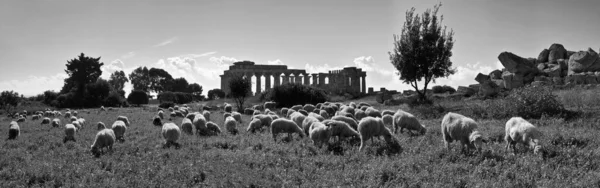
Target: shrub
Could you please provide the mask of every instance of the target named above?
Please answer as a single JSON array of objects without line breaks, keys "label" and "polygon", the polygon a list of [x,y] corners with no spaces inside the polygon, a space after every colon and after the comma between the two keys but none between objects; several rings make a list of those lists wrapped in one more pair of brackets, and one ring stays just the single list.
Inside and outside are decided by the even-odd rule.
[{"label": "shrub", "polygon": [[451,94],[456,92],[456,89],[455,89],[450,86],[444,85],[445,86],[441,86],[437,85],[439,86],[433,86],[432,88],[432,92],[437,94],[449,92]]},{"label": "shrub", "polygon": [[123,104],[125,101],[124,97],[121,96],[120,92],[116,91],[111,91],[106,99],[104,99],[103,104],[104,106],[109,107],[117,107]]},{"label": "shrub", "polygon": [[163,109],[167,109],[171,107],[174,107],[175,105],[174,103],[170,102],[164,102],[166,103],[162,103],[158,106]]},{"label": "shrub", "polygon": [[297,105],[298,104],[313,104],[322,103],[328,100],[328,98],[324,90],[310,86],[299,84],[283,84],[275,87],[268,92],[265,92],[265,96],[262,97],[266,100],[271,100],[276,102],[280,107]]},{"label": "shrub", "polygon": [[157,99],[158,99],[160,103],[167,102],[175,103],[179,104],[183,104],[192,102],[194,100],[194,96],[190,93],[176,92],[163,92],[159,94],[158,93]]},{"label": "shrub", "polygon": [[130,103],[134,105],[148,104],[149,100],[148,95],[146,92],[139,90],[134,90],[128,95],[127,100]]}]

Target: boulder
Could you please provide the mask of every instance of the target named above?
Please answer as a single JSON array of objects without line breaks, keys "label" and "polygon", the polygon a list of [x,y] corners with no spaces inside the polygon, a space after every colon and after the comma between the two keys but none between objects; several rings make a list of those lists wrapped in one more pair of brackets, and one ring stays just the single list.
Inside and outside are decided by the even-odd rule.
[{"label": "boulder", "polygon": [[379,92],[376,96],[376,100],[377,102],[382,104],[387,100],[392,99],[393,97],[389,92],[385,91],[383,91]]},{"label": "boulder", "polygon": [[598,84],[598,81],[596,75],[592,75],[594,74],[590,75],[586,75],[585,78],[585,84]]},{"label": "boulder", "polygon": [[569,75],[566,80],[566,83],[571,84],[577,84],[577,85],[581,84],[585,84],[585,79],[586,75],[581,73],[576,73]]},{"label": "boulder", "polygon": [[552,77],[552,81],[554,85],[563,85],[564,83],[564,79],[560,77]]},{"label": "boulder", "polygon": [[491,79],[491,81],[495,83],[497,85],[502,89],[506,88],[503,80],[501,79]]},{"label": "boulder", "polygon": [[481,73],[480,73],[476,76],[475,80],[479,83],[481,84],[482,83],[490,80],[490,77],[487,75],[485,75]]},{"label": "boulder", "polygon": [[551,80],[547,77],[545,76],[536,76],[534,80],[535,81],[549,82]]},{"label": "boulder", "polygon": [[472,88],[470,87],[459,86],[457,89],[457,93],[460,93],[465,95],[466,96],[471,96],[477,92]]},{"label": "boulder", "polygon": [[561,77],[562,69],[561,71],[561,66],[559,65],[550,64],[543,72],[547,74],[550,77]]},{"label": "boulder", "polygon": [[542,62],[538,62],[536,58],[528,58],[526,59],[535,65],[540,63],[544,63]]},{"label": "boulder", "polygon": [[555,43],[550,46],[549,51],[548,62],[555,62],[559,59],[565,59],[567,55],[567,51],[564,47],[564,46],[560,44]]},{"label": "boulder", "polygon": [[568,70],[568,59],[559,59],[558,61],[557,59],[557,63],[561,68],[561,70]]},{"label": "boulder", "polygon": [[490,73],[489,75],[490,79],[502,79],[502,71],[498,70],[495,70],[491,72]]},{"label": "boulder", "polygon": [[511,89],[520,87],[524,86],[523,77],[517,74],[512,73],[508,72],[505,72],[502,76],[502,78],[504,82],[504,87],[507,89]]},{"label": "boulder", "polygon": [[548,49],[544,49],[543,51],[542,49],[542,53],[541,51],[538,57],[537,60],[542,63],[548,62],[549,52],[549,50]]},{"label": "boulder", "polygon": [[481,84],[473,84],[469,85],[469,87],[475,90],[476,92],[479,91],[480,85]]},{"label": "boulder", "polygon": [[542,63],[541,63],[537,65],[537,69],[541,71],[542,71],[546,68],[546,64]]},{"label": "boulder", "polygon": [[572,55],[577,52],[573,51],[567,51],[567,57],[566,55],[565,59],[569,59],[571,55]]},{"label": "boulder", "polygon": [[590,48],[586,51],[580,51],[576,53],[571,56],[568,62],[568,74],[570,75],[572,74],[586,72],[591,71],[593,72],[600,71],[600,58],[598,54]]},{"label": "boulder", "polygon": [[479,90],[478,95],[479,93],[479,96],[487,97],[491,97],[497,95],[500,91],[500,87],[496,84],[490,80],[489,80],[480,84]]},{"label": "boulder", "polygon": [[[508,72],[512,73],[515,75],[519,75],[522,79],[523,83],[528,83],[532,82],[534,77],[540,72],[535,65],[528,60],[516,55],[509,52],[502,52],[498,58]],[[504,75],[503,78],[504,80]],[[506,79],[505,82],[506,84]]]}]

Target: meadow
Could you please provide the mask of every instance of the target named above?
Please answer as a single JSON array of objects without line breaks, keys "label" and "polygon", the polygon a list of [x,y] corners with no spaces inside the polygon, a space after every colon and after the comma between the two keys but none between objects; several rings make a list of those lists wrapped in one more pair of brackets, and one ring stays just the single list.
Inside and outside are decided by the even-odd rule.
[{"label": "meadow", "polygon": [[[78,110],[87,123],[76,135],[77,142],[63,143],[64,128],[54,128],[29,119],[20,124],[21,134],[17,140],[5,140],[10,119],[2,117],[0,135],[0,187],[207,187],[439,187],[600,187],[600,148],[598,110],[599,102],[598,89],[592,90],[554,91],[559,100],[565,107],[586,113],[575,118],[544,117],[529,120],[545,134],[541,141],[546,152],[542,154],[505,152],[504,125],[508,119],[478,118],[479,128],[489,139],[481,154],[466,155],[460,152],[458,144],[453,142],[450,152],[444,148],[440,130],[441,117],[437,115],[427,116],[405,105],[395,106],[383,106],[376,103],[373,96],[344,102],[367,102],[382,110],[389,109],[393,110],[402,109],[415,114],[429,130],[425,135],[412,137],[405,133],[395,135],[403,149],[399,152],[389,152],[383,139],[376,140],[363,152],[358,152],[358,142],[333,143],[322,148],[315,147],[308,138],[298,139],[296,135],[291,140],[274,142],[269,131],[253,134],[244,131],[251,116],[243,115],[243,124],[238,127],[240,134],[232,135],[225,133],[219,136],[205,137],[184,134],[180,140],[181,148],[163,148],[164,141],[160,135],[161,127],[152,125],[152,117],[156,114],[157,106],[134,108],[118,108],[112,111],[101,112],[97,109]],[[114,151],[98,157],[92,156],[89,150],[97,131],[95,124],[100,121],[112,125],[118,115],[126,115],[132,123],[125,134],[125,142],[115,144]],[[461,107],[482,102],[477,100],[437,101],[448,110],[461,112]],[[223,128],[223,111],[212,111],[211,120]],[[207,103],[190,105],[195,111]],[[173,118],[173,122],[179,125],[182,118]],[[213,105],[224,101],[211,101]],[[63,125],[67,119],[61,118]]]}]

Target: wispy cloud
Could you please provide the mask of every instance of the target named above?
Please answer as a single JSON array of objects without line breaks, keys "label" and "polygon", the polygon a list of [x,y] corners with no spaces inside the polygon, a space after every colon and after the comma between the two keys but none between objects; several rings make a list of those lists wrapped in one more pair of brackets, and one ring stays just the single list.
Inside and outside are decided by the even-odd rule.
[{"label": "wispy cloud", "polygon": [[162,42],[152,46],[155,47],[159,47],[167,45],[172,43],[176,41],[177,40],[179,39],[177,37],[173,37],[173,38],[168,39]]},{"label": "wispy cloud", "polygon": [[214,51],[212,52],[208,52],[200,54],[189,54],[188,56],[192,58],[196,58],[203,57],[215,54],[218,52]]},{"label": "wispy cloud", "polygon": [[65,73],[59,73],[52,76],[39,76],[29,75],[26,79],[22,80],[10,80],[0,81],[0,87],[4,90],[12,90],[26,96],[33,96],[41,93],[47,90],[59,91],[62,87],[64,83],[64,79],[69,76]]},{"label": "wispy cloud", "polygon": [[122,57],[121,55],[121,59],[126,59],[134,57],[136,54],[134,51],[130,51],[132,52],[128,52],[128,53],[123,55]]}]

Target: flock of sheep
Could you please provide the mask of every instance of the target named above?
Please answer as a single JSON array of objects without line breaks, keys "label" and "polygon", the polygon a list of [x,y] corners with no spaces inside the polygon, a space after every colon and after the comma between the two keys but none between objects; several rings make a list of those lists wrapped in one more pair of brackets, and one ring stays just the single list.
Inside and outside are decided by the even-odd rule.
[{"label": "flock of sheep", "polygon": [[[246,132],[251,133],[261,131],[270,130],[273,140],[277,142],[277,136],[282,133],[291,138],[294,133],[302,138],[308,136],[318,148],[334,140],[360,139],[359,152],[364,149],[368,140],[383,137],[386,143],[391,147],[399,147],[399,142],[395,135],[399,130],[401,134],[405,130],[412,136],[425,134],[427,130],[414,115],[402,110],[393,111],[389,110],[380,111],[366,103],[356,104],[352,102],[348,104],[326,102],[315,105],[296,105],[289,108],[281,108],[278,114],[270,109],[275,109],[275,102],[265,102],[264,105],[257,105],[243,110],[244,114],[251,115],[251,120],[247,124]],[[190,135],[207,136],[222,134],[222,130],[217,123],[210,121],[211,112],[206,108],[199,112],[194,112],[185,104],[182,108],[177,106],[166,109],[159,109],[152,121],[155,126],[162,126],[162,136],[165,141],[164,147],[181,147],[178,142],[182,132]],[[451,142],[455,141],[460,142],[461,151],[468,153],[471,148],[480,153],[486,140],[481,132],[477,130],[478,123],[472,119],[459,114],[450,112],[444,116],[441,125],[442,138],[448,150]],[[512,117],[506,124],[505,132],[506,150],[511,146],[512,150],[516,153],[516,144],[520,143],[538,153],[542,148],[538,141],[543,134],[533,125],[520,117]],[[124,141],[125,132],[130,125],[128,118],[124,116],[119,116],[109,129],[101,122],[97,123],[98,132],[90,149],[92,153],[97,155],[104,153],[104,149],[111,151],[113,144],[117,141]],[[75,135],[86,123],[85,119],[77,118],[78,112],[67,110],[64,116],[70,123],[64,124],[65,134],[63,142],[75,141]],[[242,114],[235,112],[230,104],[224,103],[223,125],[227,132],[234,135],[239,133],[238,127],[243,124],[242,119]],[[41,120],[41,125],[50,124],[54,127],[58,127],[62,124],[60,118],[53,118],[63,116],[61,112],[48,110],[34,113],[32,120]],[[18,122],[24,122],[27,117],[27,112],[25,111],[18,116],[18,121],[12,121],[9,126],[9,139],[16,139],[20,133]],[[180,127],[173,122],[162,123],[168,110],[171,117],[182,117]],[[100,110],[105,111],[104,106]]]}]

